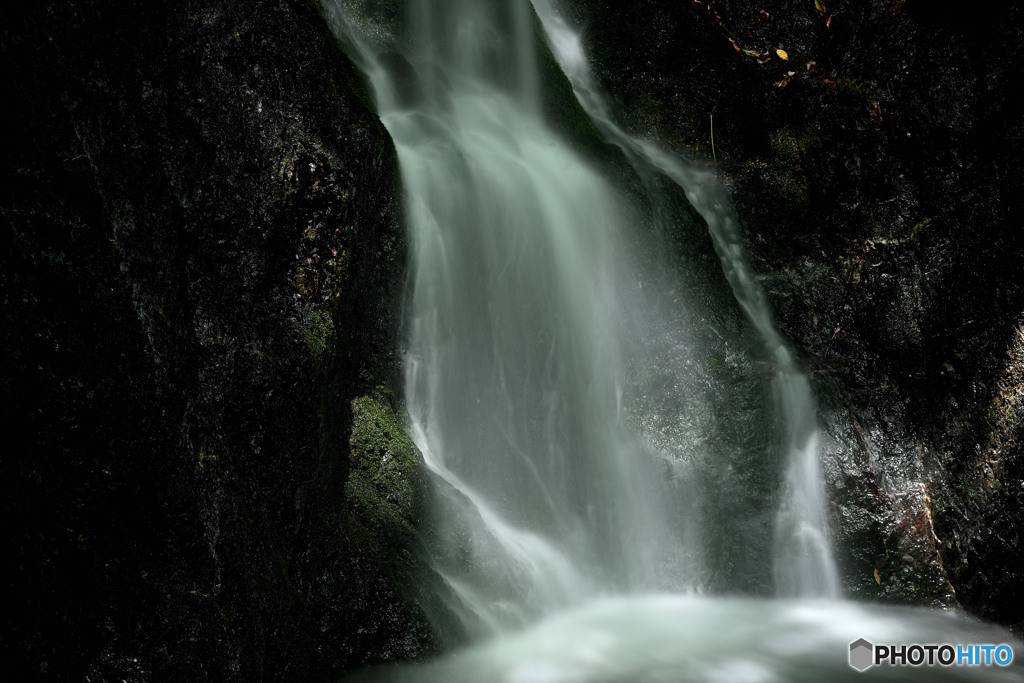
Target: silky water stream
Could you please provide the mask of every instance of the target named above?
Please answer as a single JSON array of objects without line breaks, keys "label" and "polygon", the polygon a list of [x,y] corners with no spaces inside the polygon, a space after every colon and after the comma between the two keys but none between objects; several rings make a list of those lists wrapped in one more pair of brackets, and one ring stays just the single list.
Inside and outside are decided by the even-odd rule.
[{"label": "silky water stream", "polygon": [[[463,681],[811,681],[857,674],[847,663],[848,644],[862,637],[874,643],[1001,643],[1009,637],[996,629],[937,612],[865,606],[839,601],[837,573],[830,553],[817,445],[819,437],[810,385],[774,325],[764,292],[751,272],[727,195],[710,174],[695,169],[650,141],[629,136],[617,125],[590,77],[580,40],[547,0],[417,0],[388,18],[357,0],[335,0],[324,5],[340,39],[369,80],[378,111],[399,152],[412,250],[406,358],[406,399],[412,433],[432,475],[431,565],[445,587],[439,601],[475,644],[438,661],[366,672],[368,679]],[[701,548],[702,524],[693,486],[679,485],[695,455],[656,448],[628,423],[629,369],[652,360],[646,329],[665,330],[641,285],[647,263],[636,247],[638,213],[603,167],[568,143],[549,123],[543,63],[553,53],[600,137],[619,148],[638,178],[658,176],[677,186],[705,222],[727,281],[767,360],[785,464],[779,474],[781,502],[773,526],[774,600],[702,595],[706,558]],[[877,675],[1020,680],[1016,667],[874,668]],[[670,386],[699,403],[700,393],[684,375]]]}]

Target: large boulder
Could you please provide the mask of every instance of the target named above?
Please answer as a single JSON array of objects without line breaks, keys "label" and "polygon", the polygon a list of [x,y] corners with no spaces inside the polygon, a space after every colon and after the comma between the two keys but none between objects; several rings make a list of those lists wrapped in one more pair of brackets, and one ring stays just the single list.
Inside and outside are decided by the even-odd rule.
[{"label": "large boulder", "polygon": [[[334,42],[314,3],[306,0],[193,3],[76,0],[22,4],[6,13],[2,42],[5,112],[0,244],[3,454],[0,458],[5,600],[2,640],[8,669],[19,678],[154,680],[317,680],[362,662],[418,654],[431,647],[429,628],[402,588],[415,591],[414,517],[403,499],[357,509],[346,489],[352,467],[353,399],[372,395],[376,412],[395,416],[385,388],[395,384],[399,305],[405,250],[396,157],[355,69]],[[404,523],[383,554],[368,531],[398,514]],[[414,467],[415,455],[403,441],[403,467]]]}]

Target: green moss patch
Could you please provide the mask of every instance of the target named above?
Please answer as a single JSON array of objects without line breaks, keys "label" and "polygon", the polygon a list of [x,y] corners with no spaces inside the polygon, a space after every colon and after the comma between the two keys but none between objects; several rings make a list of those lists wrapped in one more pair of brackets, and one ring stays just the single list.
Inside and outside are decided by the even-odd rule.
[{"label": "green moss patch", "polygon": [[412,531],[415,527],[421,505],[422,491],[422,473],[417,448],[402,426],[397,415],[385,401],[367,395],[352,401],[353,428],[350,440],[351,455],[349,476],[345,488],[346,496],[363,522],[373,531],[385,531],[391,536],[399,536]]}]

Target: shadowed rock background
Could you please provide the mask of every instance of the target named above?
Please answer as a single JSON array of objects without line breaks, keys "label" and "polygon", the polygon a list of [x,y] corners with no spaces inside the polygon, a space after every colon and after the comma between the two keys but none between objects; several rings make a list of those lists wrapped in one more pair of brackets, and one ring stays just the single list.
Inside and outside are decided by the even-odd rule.
[{"label": "shadowed rock background", "polygon": [[316,680],[367,659],[417,655],[431,642],[424,619],[398,595],[416,563],[409,553],[418,465],[388,401],[395,384],[398,306],[406,250],[394,151],[348,59],[338,50],[313,2],[283,1],[235,3],[86,2],[26,4],[7,13],[3,30],[4,112],[2,271],[3,455],[4,658],[26,679],[89,680]]},{"label": "shadowed rock background", "polygon": [[[315,4],[307,0],[187,3],[71,0],[25,4],[7,12],[0,40],[5,87],[0,237],[2,417],[7,444],[0,455],[0,495],[4,524],[4,656],[15,677],[63,680],[321,680],[366,661],[421,656],[435,647],[418,604],[428,601],[413,533],[424,494],[416,451],[401,430],[396,352],[406,248],[395,154],[355,70],[333,41]],[[572,0],[568,18],[581,29],[599,80],[630,131],[662,139],[686,156],[711,159],[710,116],[714,114],[716,172],[728,186],[781,327],[805,356],[829,437],[823,449],[837,550],[848,597],[961,606],[988,619],[1021,628],[1024,371],[1024,270],[1022,116],[1010,105],[1021,84],[1022,17],[1017,7],[970,9],[952,18],[936,15],[925,2],[692,2]]]}]

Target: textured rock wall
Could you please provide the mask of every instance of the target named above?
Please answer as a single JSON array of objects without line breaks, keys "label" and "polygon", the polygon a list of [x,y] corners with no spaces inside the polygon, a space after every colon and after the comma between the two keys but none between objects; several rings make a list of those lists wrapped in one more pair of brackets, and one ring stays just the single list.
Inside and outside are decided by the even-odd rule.
[{"label": "textured rock wall", "polygon": [[[375,470],[350,432],[360,412],[395,420],[384,390],[394,382],[397,310],[405,250],[394,151],[351,64],[335,45],[313,3],[302,0],[187,3],[76,0],[24,4],[6,13],[2,37],[4,105],[0,248],[3,432],[0,478],[5,572],[2,640],[7,668],[19,678],[153,680],[317,680],[365,660],[416,654],[431,646],[427,628],[401,588],[413,591],[415,512],[409,501],[369,496],[358,506],[347,482],[355,460],[363,478]],[[418,482],[416,457],[402,441],[403,457],[387,474]]]},{"label": "textured rock wall", "polygon": [[1024,312],[1024,236],[1021,230],[1022,120],[1012,103],[1021,86],[1022,15],[1018,7],[969,8],[947,17],[922,1],[687,2],[575,0],[567,4],[588,45],[595,71],[631,131],[669,141],[679,152],[702,161],[717,157],[714,170],[731,190],[753,256],[781,326],[802,351],[816,389],[828,437],[824,450],[834,531],[847,595],[879,600],[955,603],[1002,623],[1020,624],[1022,550],[1020,534],[1024,479],[1021,451],[1021,317]]}]

